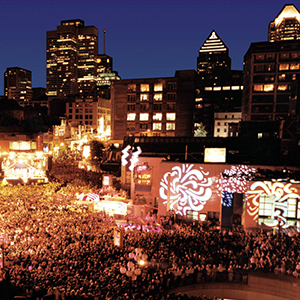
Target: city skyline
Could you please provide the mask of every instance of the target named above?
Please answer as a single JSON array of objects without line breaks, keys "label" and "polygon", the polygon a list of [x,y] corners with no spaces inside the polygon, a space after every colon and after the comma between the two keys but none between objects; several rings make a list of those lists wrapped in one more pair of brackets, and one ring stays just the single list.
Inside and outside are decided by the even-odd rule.
[{"label": "city skyline", "polygon": [[[253,1],[249,3],[245,1],[179,1],[123,1],[117,0],[109,3],[98,1],[88,1],[83,3],[78,1],[54,1],[50,3],[40,2],[33,0],[27,1],[13,0],[2,5],[0,16],[1,31],[0,60],[0,69],[2,76],[0,80],[0,95],[3,95],[4,73],[8,67],[19,67],[32,71],[32,87],[46,87],[46,32],[55,29],[61,20],[78,18],[84,20],[86,25],[97,27],[99,32],[99,54],[104,53],[103,30],[106,30],[105,53],[112,57],[114,61],[113,69],[118,72],[122,79],[137,78],[162,77],[174,76],[176,70],[197,69],[197,61],[198,51],[209,35],[214,29],[228,48],[232,63],[232,69],[243,70],[243,58],[252,42],[267,41],[269,23],[277,16],[286,3],[281,1]],[[299,10],[299,4],[295,2],[294,4]]]}]

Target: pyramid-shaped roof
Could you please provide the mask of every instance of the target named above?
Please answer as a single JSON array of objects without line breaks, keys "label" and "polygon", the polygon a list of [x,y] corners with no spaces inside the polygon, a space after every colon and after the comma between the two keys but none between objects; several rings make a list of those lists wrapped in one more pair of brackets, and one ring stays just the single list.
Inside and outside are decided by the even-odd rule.
[{"label": "pyramid-shaped roof", "polygon": [[199,50],[200,53],[213,52],[227,52],[228,50],[228,49],[224,43],[217,34],[214,30],[213,30],[202,46]]},{"label": "pyramid-shaped roof", "polygon": [[300,14],[296,7],[292,4],[288,4],[283,7],[283,8],[277,16],[274,21],[275,22],[275,26],[279,25],[284,19],[290,18],[294,18],[298,20],[300,23]]}]

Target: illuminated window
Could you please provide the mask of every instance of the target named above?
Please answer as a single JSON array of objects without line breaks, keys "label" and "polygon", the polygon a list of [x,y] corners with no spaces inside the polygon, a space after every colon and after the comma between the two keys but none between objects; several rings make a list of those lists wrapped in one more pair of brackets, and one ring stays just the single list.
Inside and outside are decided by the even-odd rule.
[{"label": "illuminated window", "polygon": [[265,92],[269,92],[274,90],[274,85],[272,84],[266,84],[268,85],[264,85],[264,90]]},{"label": "illuminated window", "polygon": [[153,121],[161,121],[162,119],[162,113],[154,113],[153,116]]},{"label": "illuminated window", "polygon": [[162,101],[163,99],[163,94],[161,93],[157,94],[154,94],[153,99],[155,101]]},{"label": "illuminated window", "polygon": [[279,90],[277,91],[284,91],[288,90],[288,85],[278,85],[277,89]]},{"label": "illuminated window", "polygon": [[287,201],[287,218],[289,218],[296,219],[297,217],[297,205],[298,199],[296,198],[288,198]]},{"label": "illuminated window", "polygon": [[140,116],[140,121],[148,121],[149,117],[149,114],[147,113],[141,113]]},{"label": "illuminated window", "polygon": [[161,83],[155,83],[154,86],[154,92],[163,91],[163,84]]},{"label": "illuminated window", "polygon": [[299,70],[300,64],[298,63],[291,63],[290,68],[290,70]]},{"label": "illuminated window", "polygon": [[263,91],[263,85],[261,84],[255,84],[253,87],[254,91]]},{"label": "illuminated window", "polygon": [[166,130],[175,130],[175,123],[166,123]]},{"label": "illuminated window", "polygon": [[162,124],[160,123],[153,123],[153,130],[161,130],[162,126]]},{"label": "illuminated window", "polygon": [[136,84],[128,84],[128,88],[127,86],[128,90],[128,91],[133,92],[137,91],[136,90]]},{"label": "illuminated window", "polygon": [[230,90],[230,86],[223,86],[223,90]]},{"label": "illuminated window", "polygon": [[259,200],[259,222],[266,223],[272,223],[273,221],[274,208],[275,196],[273,195],[260,195]]},{"label": "illuminated window", "polygon": [[212,87],[205,87],[205,91],[212,91]]},{"label": "illuminated window", "polygon": [[148,101],[149,99],[149,94],[140,94],[140,101]]},{"label": "illuminated window", "polygon": [[270,64],[266,65],[266,70],[269,71],[274,71],[275,67],[275,65],[273,64]]},{"label": "illuminated window", "polygon": [[216,91],[220,91],[221,89],[221,87],[213,87],[213,90]]},{"label": "illuminated window", "polygon": [[197,220],[199,219],[198,215],[198,211],[187,210],[186,215],[188,220],[189,219],[193,220]]},{"label": "illuminated window", "polygon": [[232,86],[232,90],[239,90],[241,88],[238,86]]},{"label": "illuminated window", "polygon": [[197,98],[196,97],[195,102],[199,102],[203,101],[203,98]]},{"label": "illuminated window", "polygon": [[286,74],[279,74],[278,76],[278,80],[281,81],[285,81],[286,79]]},{"label": "illuminated window", "polygon": [[131,113],[127,114],[127,121],[135,121],[136,114],[134,113]]},{"label": "illuminated window", "polygon": [[176,117],[176,113],[167,113],[166,116],[166,120],[169,121],[175,121]]},{"label": "illuminated window", "polygon": [[140,91],[143,92],[149,92],[149,84],[141,84],[140,87]]},{"label": "illuminated window", "polygon": [[282,70],[289,70],[289,64],[279,64],[279,68],[280,72]]}]

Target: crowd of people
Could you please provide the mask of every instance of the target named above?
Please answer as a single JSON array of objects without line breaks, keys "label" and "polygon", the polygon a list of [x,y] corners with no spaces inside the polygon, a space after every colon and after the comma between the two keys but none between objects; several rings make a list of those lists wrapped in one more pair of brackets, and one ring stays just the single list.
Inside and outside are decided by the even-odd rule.
[{"label": "crowd of people", "polygon": [[[71,184],[50,183],[46,185],[1,187],[0,192],[0,238],[3,260],[1,264],[2,284],[9,282],[14,289],[7,288],[14,296],[18,295],[30,299],[88,299],[93,300],[104,299],[108,300],[139,299],[213,299],[206,297],[190,297],[172,293],[172,288],[193,284],[223,281],[246,284],[249,272],[270,272],[279,276],[283,274],[296,277],[300,276],[300,241],[298,232],[291,236],[279,232],[275,234],[264,231],[254,231],[234,230],[230,231],[214,230],[205,224],[170,224],[161,230],[127,230],[117,225],[114,218],[103,213],[91,210],[86,206],[75,205],[76,193],[89,192],[87,188]],[[116,231],[123,237],[121,246],[115,245],[115,235]]]}]

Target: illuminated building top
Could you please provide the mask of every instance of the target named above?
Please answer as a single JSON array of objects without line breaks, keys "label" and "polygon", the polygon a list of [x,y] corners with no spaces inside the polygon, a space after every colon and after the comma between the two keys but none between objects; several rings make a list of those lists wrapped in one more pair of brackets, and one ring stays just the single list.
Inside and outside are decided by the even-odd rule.
[{"label": "illuminated building top", "polygon": [[228,50],[228,49],[223,42],[219,37],[215,31],[213,30],[208,38],[199,50],[199,53],[208,52],[227,52]]},{"label": "illuminated building top", "polygon": [[271,42],[285,40],[289,40],[300,39],[300,14],[297,8],[291,4],[287,4],[283,8],[274,20],[270,22],[269,27],[268,37],[268,41]]}]

